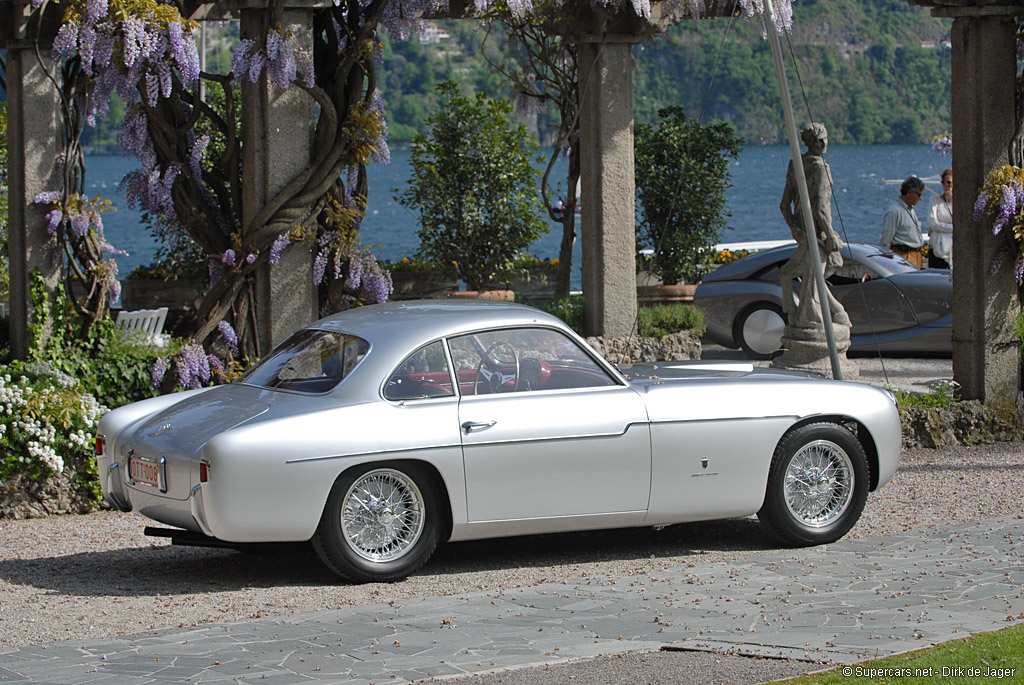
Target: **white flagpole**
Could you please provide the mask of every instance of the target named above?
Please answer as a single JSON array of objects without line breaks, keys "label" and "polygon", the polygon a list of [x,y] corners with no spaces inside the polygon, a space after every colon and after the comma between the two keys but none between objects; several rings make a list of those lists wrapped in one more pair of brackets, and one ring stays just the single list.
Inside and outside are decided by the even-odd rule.
[{"label": "white flagpole", "polygon": [[[814,226],[813,215],[798,140],[798,136],[774,13],[773,0],[764,0],[768,39],[772,49],[791,151],[793,168],[795,172],[800,197],[808,248],[808,257],[813,260],[814,282],[818,295],[834,379],[842,380],[840,366],[821,259],[818,247],[817,232]],[[803,296],[811,295],[805,290],[812,285],[807,282]]]}]

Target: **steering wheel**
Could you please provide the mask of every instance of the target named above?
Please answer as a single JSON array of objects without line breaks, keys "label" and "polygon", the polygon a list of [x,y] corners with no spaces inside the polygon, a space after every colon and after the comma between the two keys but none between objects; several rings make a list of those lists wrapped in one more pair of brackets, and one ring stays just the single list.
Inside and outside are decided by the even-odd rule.
[{"label": "steering wheel", "polygon": [[[499,342],[494,344],[485,351],[476,369],[474,388],[474,395],[480,394],[480,385],[482,380],[487,382],[488,393],[497,393],[504,386],[511,382],[513,386],[513,391],[519,391],[520,362],[518,354],[513,346],[506,342]],[[509,376],[501,372],[498,367],[499,362],[495,359],[493,353],[500,348],[504,348],[511,353],[514,367],[513,374]],[[484,367],[494,365],[493,370]]]}]

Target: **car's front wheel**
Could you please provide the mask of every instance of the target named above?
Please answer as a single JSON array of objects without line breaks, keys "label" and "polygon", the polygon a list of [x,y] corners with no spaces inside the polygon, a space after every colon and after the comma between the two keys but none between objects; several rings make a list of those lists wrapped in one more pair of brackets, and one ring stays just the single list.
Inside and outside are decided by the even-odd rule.
[{"label": "car's front wheel", "polygon": [[421,467],[411,464],[365,464],[341,475],[332,488],[319,525],[312,542],[322,561],[337,574],[355,582],[388,582],[401,579],[418,569],[427,561],[437,546],[440,534],[438,499],[430,479]]},{"label": "car's front wheel", "polygon": [[769,359],[772,353],[780,348],[785,326],[785,321],[782,309],[777,304],[766,302],[760,302],[749,307],[737,318],[735,332],[736,341],[749,358],[761,360]]},{"label": "car's front wheel", "polygon": [[869,474],[867,457],[862,446],[853,434],[842,426],[831,423],[817,423],[803,426],[788,433],[777,446],[770,468],[765,501],[757,516],[786,543],[796,546],[809,546],[835,541],[847,533],[859,518],[866,500]]}]

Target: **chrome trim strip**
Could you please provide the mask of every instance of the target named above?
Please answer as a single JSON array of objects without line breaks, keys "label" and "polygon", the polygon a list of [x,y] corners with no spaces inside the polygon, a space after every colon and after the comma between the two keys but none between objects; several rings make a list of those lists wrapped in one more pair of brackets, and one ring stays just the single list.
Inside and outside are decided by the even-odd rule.
[{"label": "chrome trim strip", "polygon": [[203,504],[202,487],[200,483],[192,488],[190,495],[190,504],[191,514],[205,535],[211,537],[215,537],[209,526],[205,516],[205,510]]},{"label": "chrome trim strip", "polygon": [[462,443],[457,443],[443,444],[421,447],[407,447],[387,449],[328,456],[305,457],[286,460],[285,464],[322,461],[328,460],[358,457],[379,454],[388,454],[402,452],[414,452],[435,449],[442,449],[456,447],[462,447]]},{"label": "chrome trim strip", "polygon": [[694,423],[702,422],[709,423],[741,421],[758,421],[763,420],[786,419],[793,421],[809,417],[802,417],[794,415],[774,415],[757,417],[727,418],[677,419],[640,422],[631,422],[620,432],[597,433],[540,438],[527,438],[472,442],[468,444],[464,443],[454,443],[411,448],[405,447],[328,456],[306,457],[285,460],[286,464],[321,461],[348,458],[355,458],[379,454],[391,454],[399,452],[415,452],[424,450],[512,443],[520,444],[530,442],[552,442],[564,440],[576,440],[590,438],[622,437],[633,425],[660,425]]},{"label": "chrome trim strip", "polygon": [[390,454],[400,452],[414,452],[432,449],[440,449],[458,447],[512,443],[537,442],[552,442],[565,440],[591,438],[620,437],[626,433],[632,425],[648,425],[644,422],[639,424],[629,423],[623,431],[597,434],[574,435],[540,438],[529,438],[511,439],[482,442],[474,442],[468,445],[463,442],[410,448],[405,447],[337,455],[299,458],[286,460],[286,464],[359,457],[380,454]]},{"label": "chrome trim strip", "polygon": [[598,512],[586,514],[571,514],[547,516],[523,518],[475,520],[468,522],[472,525],[483,524],[507,524],[519,522],[555,521],[563,519],[588,519],[613,516],[637,514],[647,514],[649,510],[638,509],[636,510],[631,510],[608,512]]},{"label": "chrome trim strip", "polygon": [[158,477],[158,488],[161,493],[166,494],[168,490],[166,474],[167,462],[166,457],[161,457],[156,461],[159,466]]}]

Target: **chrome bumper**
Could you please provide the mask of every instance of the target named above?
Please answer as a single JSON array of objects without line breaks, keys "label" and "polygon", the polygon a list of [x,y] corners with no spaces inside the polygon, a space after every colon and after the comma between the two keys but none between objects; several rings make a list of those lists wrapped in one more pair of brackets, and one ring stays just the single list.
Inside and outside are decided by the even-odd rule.
[{"label": "chrome bumper", "polygon": [[133,508],[131,502],[124,493],[124,489],[119,468],[119,462],[115,462],[108,467],[106,477],[105,497],[109,504],[119,511],[126,512],[130,512]]},{"label": "chrome bumper", "polygon": [[194,519],[204,534],[210,537],[216,537],[213,533],[206,519],[203,501],[202,484],[197,484],[192,488],[190,496],[190,503],[191,513]]}]

